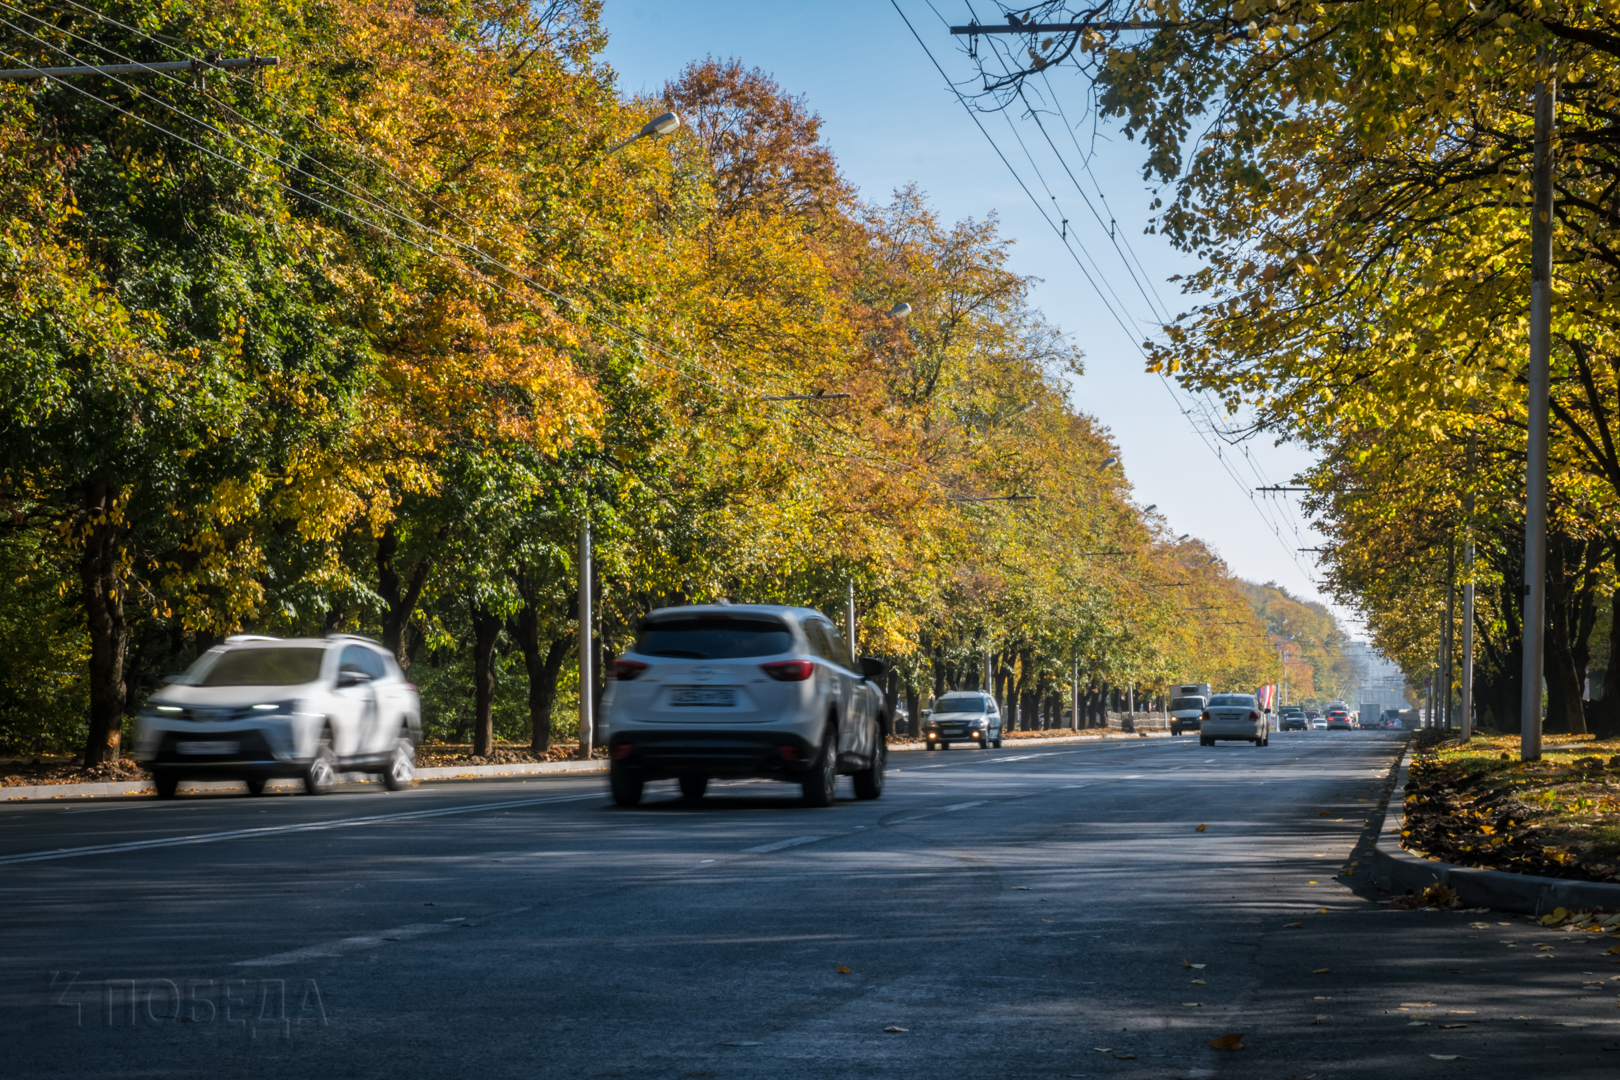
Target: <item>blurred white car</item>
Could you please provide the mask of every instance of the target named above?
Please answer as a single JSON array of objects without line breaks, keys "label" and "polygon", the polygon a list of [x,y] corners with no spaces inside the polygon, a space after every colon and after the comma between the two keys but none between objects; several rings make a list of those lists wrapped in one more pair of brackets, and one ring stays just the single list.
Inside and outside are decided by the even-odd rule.
[{"label": "blurred white car", "polygon": [[416,749],[421,740],[419,697],[393,658],[378,642],[351,635],[335,635],[320,639],[284,639],[236,635],[199,657],[190,669],[154,694],[138,719],[136,757],[150,770],[159,798],[172,798],[184,779],[229,779],[245,781],[251,794],[261,794],[272,777],[301,777],[308,794],[322,794],[331,787],[338,772],[378,773],[389,791],[414,785]]},{"label": "blurred white car", "polygon": [[637,805],[646,782],[674,777],[685,799],[701,799],[712,777],[762,777],[800,784],[809,806],[832,805],[838,774],[852,775],[856,798],[875,799],[882,794],[890,723],[877,681],[885,670],[881,661],[866,657],[857,663],[835,625],[815,609],[755,605],[715,605],[657,609],[643,618],[633,647],[617,660],[602,701],[602,741],[610,754],[610,793],[619,806]]}]

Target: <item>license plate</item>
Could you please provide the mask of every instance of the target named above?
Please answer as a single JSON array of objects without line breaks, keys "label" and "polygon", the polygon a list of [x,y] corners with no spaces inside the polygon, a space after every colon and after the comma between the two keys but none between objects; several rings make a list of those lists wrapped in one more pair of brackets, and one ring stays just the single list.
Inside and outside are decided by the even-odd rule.
[{"label": "license plate", "polygon": [[240,743],[236,741],[182,741],[176,743],[176,750],[179,754],[188,755],[229,755],[238,753],[240,749]]},{"label": "license plate", "polygon": [[672,692],[671,704],[675,706],[707,706],[734,707],[736,703],[734,688],[675,688]]}]

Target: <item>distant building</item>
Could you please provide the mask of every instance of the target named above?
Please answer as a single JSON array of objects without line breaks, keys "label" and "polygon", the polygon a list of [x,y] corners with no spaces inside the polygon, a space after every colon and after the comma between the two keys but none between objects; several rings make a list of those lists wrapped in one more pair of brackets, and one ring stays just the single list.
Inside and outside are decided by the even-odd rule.
[{"label": "distant building", "polygon": [[1343,653],[1351,668],[1353,690],[1348,700],[1356,705],[1376,704],[1383,708],[1408,708],[1404,671],[1399,666],[1377,652],[1366,642],[1351,639],[1343,647]]}]

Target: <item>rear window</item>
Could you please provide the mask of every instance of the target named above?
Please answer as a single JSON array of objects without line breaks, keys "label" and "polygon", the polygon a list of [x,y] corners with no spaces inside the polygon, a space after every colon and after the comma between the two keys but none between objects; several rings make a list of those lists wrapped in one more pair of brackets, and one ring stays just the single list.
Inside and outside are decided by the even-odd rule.
[{"label": "rear window", "polygon": [[1202,709],[1205,703],[1203,697],[1183,697],[1172,699],[1170,706],[1171,711]]},{"label": "rear window", "polygon": [[222,653],[214,663],[191,680],[193,685],[208,687],[241,686],[280,686],[310,683],[318,679],[325,650],[319,647],[256,647],[230,650]]},{"label": "rear window", "polygon": [[932,711],[937,714],[948,713],[982,713],[986,711],[985,699],[977,696],[971,697],[947,697],[939,699]]},{"label": "rear window", "polygon": [[1220,706],[1253,708],[1256,700],[1252,695],[1243,695],[1225,694],[1223,695],[1216,695],[1210,699],[1209,706],[1214,707]]},{"label": "rear window", "polygon": [[668,618],[644,624],[638,634],[634,649],[636,653],[650,656],[707,660],[734,659],[775,655],[790,651],[793,637],[785,624],[777,620],[758,617],[737,617],[725,615],[700,615]]}]

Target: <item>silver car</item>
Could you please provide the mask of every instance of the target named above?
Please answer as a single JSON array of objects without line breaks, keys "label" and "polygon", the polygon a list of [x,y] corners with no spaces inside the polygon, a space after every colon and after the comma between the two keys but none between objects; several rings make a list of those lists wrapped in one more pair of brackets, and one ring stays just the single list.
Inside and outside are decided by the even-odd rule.
[{"label": "silver car", "polygon": [[974,742],[982,749],[1002,746],[1003,722],[996,700],[988,694],[975,692],[950,692],[937,699],[925,725],[925,740],[927,749],[932,750],[941,747],[948,750],[953,742]]},{"label": "silver car", "polygon": [[1210,698],[1200,718],[1200,746],[1213,746],[1217,740],[1250,741],[1257,746],[1269,746],[1269,724],[1265,713],[1261,711],[1256,696],[1249,694],[1216,694]]},{"label": "silver car", "polygon": [[416,748],[421,741],[419,696],[388,651],[372,640],[346,634],[321,639],[283,639],[255,636],[234,636],[199,657],[190,669],[154,694],[138,719],[136,756],[149,769],[159,798],[172,798],[184,779],[228,779],[245,781],[251,794],[261,794],[272,777],[300,777],[308,794],[326,793],[341,771],[379,774],[390,791],[414,785]]},{"label": "silver car", "polygon": [[831,806],[839,773],[852,776],[856,798],[875,799],[882,794],[890,722],[877,681],[885,671],[882,662],[867,657],[857,665],[837,627],[814,609],[757,605],[709,605],[657,609],[642,619],[634,646],[617,660],[602,701],[601,739],[609,754],[611,797],[622,807],[639,803],[646,782],[674,778],[686,800],[700,800],[712,778],[759,777],[798,783],[809,806]]}]

